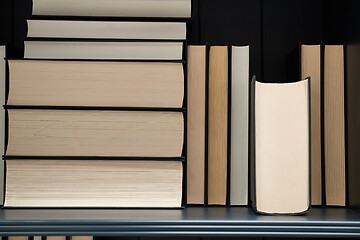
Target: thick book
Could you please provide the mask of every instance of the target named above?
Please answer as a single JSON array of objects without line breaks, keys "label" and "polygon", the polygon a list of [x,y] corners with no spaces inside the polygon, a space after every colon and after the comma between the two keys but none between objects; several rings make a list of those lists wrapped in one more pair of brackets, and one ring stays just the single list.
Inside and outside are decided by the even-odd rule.
[{"label": "thick book", "polygon": [[6,193],[4,207],[138,207],[156,207],[160,208],[181,207],[182,193],[182,177],[183,173],[181,161],[144,161],[122,160],[45,160],[20,160],[7,160],[6,179]]},{"label": "thick book", "polygon": [[33,105],[68,106],[100,106],[123,107],[169,107],[178,108],[182,107],[184,95],[184,73],[183,64],[179,62],[126,62],[118,61],[114,62],[100,61],[72,61],[50,60],[9,60],[9,96],[7,104],[12,105]]},{"label": "thick book", "polygon": [[51,15],[60,16],[96,16],[119,17],[157,17],[180,18],[187,18],[191,17],[191,0],[112,0],[53,0],[50,2],[47,0],[33,0],[33,4],[32,15],[43,15],[47,16]]},{"label": "thick book", "polygon": [[208,101],[208,205],[226,205],[227,185],[227,171],[228,149],[228,50],[227,46],[211,46],[209,56],[209,78]]},{"label": "thick book", "polygon": [[187,54],[188,56],[187,68],[188,72],[187,79],[188,83],[187,88],[188,88],[187,99],[187,144],[187,204],[204,204],[205,184],[205,128],[206,88],[206,46],[202,45],[195,46],[188,46]]},{"label": "thick book", "polygon": [[345,206],[346,200],[345,162],[345,100],[344,89],[345,85],[344,80],[344,50],[342,45],[325,45],[324,60],[324,135],[325,169],[325,180],[326,202],[327,205],[338,206]]},{"label": "thick book", "polygon": [[250,84],[249,75],[249,46],[232,46],[231,51],[231,111],[231,141],[230,164],[231,169],[230,174],[230,205],[248,205],[248,159],[249,119],[249,82]]},{"label": "thick book", "polygon": [[24,41],[25,49],[24,58],[45,59],[120,59],[127,60],[131,59],[144,60],[182,60],[183,56],[183,42],[119,42],[113,41],[109,42],[99,41]]},{"label": "thick book", "polygon": [[301,45],[301,75],[302,79],[309,77],[311,78],[310,84],[311,114],[311,205],[322,205],[322,166],[321,161],[322,147],[321,138],[322,132],[321,127],[322,123],[321,116],[321,104],[322,94],[321,87],[322,89],[321,70],[321,45]]},{"label": "thick book", "polygon": [[[6,54],[6,50],[5,46],[0,46],[0,99],[1,105],[5,105],[5,90],[6,80],[5,82],[6,76],[6,63],[5,58]],[[2,155],[4,154],[5,146],[5,111],[3,107],[0,107],[0,154]],[[3,196],[4,190],[4,172],[5,164],[3,159],[0,159],[0,202],[3,202],[4,194]]]},{"label": "thick book", "polygon": [[178,40],[186,40],[186,22],[147,22],[125,21],[87,21],[55,20],[27,20],[28,30],[27,37],[38,38],[80,38],[103,39],[155,39]]},{"label": "thick book", "polygon": [[127,111],[87,110],[55,110],[13,109],[8,109],[8,138],[7,155],[16,156],[118,156],[145,157],[178,157],[182,156],[183,141],[184,133],[184,121],[182,112]]},{"label": "thick book", "polygon": [[288,83],[264,83],[253,80],[251,84],[251,172],[251,204],[257,212],[267,214],[300,214],[306,212],[310,206],[310,130],[309,79]]}]

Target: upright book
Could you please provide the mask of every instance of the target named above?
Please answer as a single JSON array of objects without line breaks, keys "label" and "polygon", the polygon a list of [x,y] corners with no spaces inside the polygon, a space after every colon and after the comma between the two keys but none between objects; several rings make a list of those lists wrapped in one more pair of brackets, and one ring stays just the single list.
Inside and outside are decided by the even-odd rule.
[{"label": "upright book", "polygon": [[189,18],[191,15],[191,0],[160,0],[162,1],[154,0],[66,0],[68,1],[60,0],[52,0],[50,4],[48,0],[33,0],[33,15],[43,15],[50,16],[48,15],[67,16],[93,16],[128,17],[158,17],[181,18]]},{"label": "upright book", "polygon": [[251,203],[257,212],[269,214],[298,214],[306,212],[310,206],[310,120],[309,116],[310,112],[309,105],[309,79],[291,83],[264,83],[252,80],[251,103],[251,174]]},{"label": "upright book", "polygon": [[227,189],[227,176],[228,146],[228,66],[228,50],[227,46],[211,46],[209,56],[209,72],[208,107],[208,205],[226,205]]},{"label": "upright book", "polygon": [[321,79],[321,57],[321,45],[301,45],[301,75],[304,80],[307,77],[311,77],[310,85],[311,113],[311,205],[322,205],[322,166],[321,161],[322,155],[322,146],[321,137],[322,133],[321,128],[322,123],[321,114],[322,91],[321,90],[322,86]]},{"label": "upright book", "polygon": [[187,130],[188,128],[187,137],[187,204],[204,204],[205,186],[205,127],[206,89],[206,46],[202,45],[197,46],[188,46],[188,75],[187,114]]},{"label": "upright book", "polygon": [[[5,63],[6,50],[5,46],[0,46],[0,100],[2,105],[6,104],[5,103],[5,87],[6,83],[5,79],[6,69],[6,61]],[[3,107],[1,107],[0,110],[0,152],[3,156],[5,149],[5,111]],[[0,202],[3,202],[4,196],[3,197],[4,189],[4,175],[5,163],[3,159],[0,159]]]},{"label": "upright book", "polygon": [[325,45],[324,60],[324,127],[325,177],[326,204],[336,206],[345,206],[346,198],[345,167],[345,120],[344,75],[344,50],[342,45]]},{"label": "upright book", "polygon": [[154,39],[177,40],[186,40],[186,22],[147,22],[125,21],[96,21],[66,20],[32,20],[27,20],[28,30],[27,37],[38,38],[81,38],[104,39]]},{"label": "upright book", "polygon": [[248,205],[248,149],[249,129],[248,130],[249,121],[249,46],[232,46],[231,51],[232,58],[231,62],[231,140],[230,167],[231,167],[230,176],[230,205]]}]

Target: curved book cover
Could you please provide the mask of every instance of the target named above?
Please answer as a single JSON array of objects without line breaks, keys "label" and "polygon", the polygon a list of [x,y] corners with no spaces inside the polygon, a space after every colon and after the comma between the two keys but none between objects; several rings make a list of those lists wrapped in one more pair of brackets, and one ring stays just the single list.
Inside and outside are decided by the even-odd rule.
[{"label": "curved book cover", "polygon": [[251,180],[251,201],[254,208],[257,212],[267,214],[300,214],[306,212],[310,206],[310,107],[309,103],[310,99],[310,79],[309,78],[297,82],[287,83],[265,83],[259,82],[253,79],[251,85],[251,171],[252,175]]}]

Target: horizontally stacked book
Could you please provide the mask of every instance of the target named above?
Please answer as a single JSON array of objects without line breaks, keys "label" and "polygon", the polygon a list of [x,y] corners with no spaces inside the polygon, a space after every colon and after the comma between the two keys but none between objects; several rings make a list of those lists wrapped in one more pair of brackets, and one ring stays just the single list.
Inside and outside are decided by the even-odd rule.
[{"label": "horizontally stacked book", "polygon": [[[186,133],[184,121],[185,65],[183,45],[186,38],[186,19],[191,15],[191,0],[167,1],[112,1],[108,5],[95,1],[53,1],[49,5],[47,1],[33,0],[33,18],[28,21],[28,37],[25,43],[25,59],[8,59],[9,76],[8,95],[6,106],[8,118],[7,134],[5,207],[181,207],[183,202],[183,162],[185,158],[183,146]],[[126,17],[126,20],[101,18],[90,17]],[[144,17],[144,22],[130,17]],[[75,16],[84,16],[81,21]]]}]

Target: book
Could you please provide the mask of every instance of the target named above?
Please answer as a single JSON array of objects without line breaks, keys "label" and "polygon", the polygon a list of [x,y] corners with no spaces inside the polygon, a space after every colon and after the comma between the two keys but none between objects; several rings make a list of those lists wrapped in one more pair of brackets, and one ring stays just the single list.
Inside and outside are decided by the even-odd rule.
[{"label": "book", "polygon": [[[6,50],[5,46],[0,46],[0,101],[3,106],[5,104],[5,100],[6,70],[6,64],[5,60],[6,54]],[[1,106],[0,111],[0,152],[3,156],[5,149],[5,110]],[[4,199],[4,178],[1,176],[4,176],[5,164],[3,159],[0,159],[0,203],[2,203]]]},{"label": "book", "polygon": [[251,84],[251,168],[251,204],[257,212],[268,214],[300,214],[305,212],[309,209],[310,203],[310,138],[309,79],[305,79],[297,82],[287,83],[264,83],[253,80]]},{"label": "book", "polygon": [[157,157],[180,157],[182,154],[184,129],[184,124],[183,113],[179,112],[130,111],[79,110],[60,110],[8,109],[8,140],[7,155],[16,156],[106,156]]},{"label": "book", "polygon": [[92,240],[95,238],[92,236],[71,236],[71,240]]},{"label": "book", "polygon": [[23,160],[7,160],[6,179],[6,194],[4,207],[157,207],[161,208],[172,207],[181,207],[182,191],[182,161],[152,161],[114,160],[45,160]]},{"label": "book", "polygon": [[104,39],[153,39],[176,40],[186,40],[186,22],[152,22],[118,21],[119,22],[111,21],[101,21],[51,20],[27,20],[28,30],[27,37],[36,38],[81,38]]},{"label": "book", "polygon": [[311,114],[311,205],[322,205],[322,170],[321,157],[322,147],[321,138],[322,132],[321,127],[322,123],[321,116],[321,102],[322,96],[321,89],[322,85],[321,80],[321,45],[301,45],[301,75],[302,79],[309,77],[311,78],[310,84]]},{"label": "book", "polygon": [[187,68],[188,72],[187,79],[188,83],[187,88],[188,88],[187,99],[187,129],[188,127],[187,136],[187,204],[204,204],[205,186],[205,115],[206,101],[205,97],[206,91],[206,46],[202,45],[197,46],[192,45],[188,47],[187,53],[188,57]]},{"label": "book", "polygon": [[208,205],[226,205],[227,185],[227,169],[228,147],[227,143],[228,133],[228,57],[228,51],[227,46],[211,46],[209,56],[209,78],[208,101]]},{"label": "book", "polygon": [[46,239],[44,240],[66,240],[66,236],[46,236]]},{"label": "book", "polygon": [[326,203],[327,205],[338,206],[345,206],[346,198],[345,165],[345,125],[344,72],[344,50],[342,45],[325,45],[324,60],[324,136],[325,170],[325,181]]},{"label": "book", "polygon": [[10,73],[9,86],[9,96],[7,104],[12,105],[33,105],[68,106],[102,106],[125,107],[166,107],[181,108],[183,103],[184,93],[184,75],[183,64],[179,62],[131,62],[81,61],[41,60],[9,60],[9,69]]},{"label": "book", "polygon": [[160,1],[156,0],[69,0],[65,1],[61,0],[52,0],[50,5],[47,0],[33,0],[33,4],[32,15],[43,15],[50,16],[48,15],[67,16],[99,16],[122,17],[158,17],[189,18],[191,15],[191,0],[164,0]]},{"label": "book", "polygon": [[231,168],[230,177],[230,205],[248,205],[248,149],[249,129],[248,130],[249,121],[249,46],[232,46],[231,49],[232,53],[231,68],[231,143],[230,164]]},{"label": "book", "polygon": [[182,60],[183,44],[182,42],[120,42],[76,41],[72,41],[68,42],[64,41],[24,41],[25,49],[24,58],[49,59],[120,59],[127,60],[131,59],[148,60]]},{"label": "book", "polygon": [[27,236],[10,236],[9,235],[8,240],[27,240],[30,238]]}]

